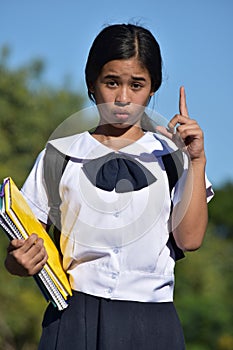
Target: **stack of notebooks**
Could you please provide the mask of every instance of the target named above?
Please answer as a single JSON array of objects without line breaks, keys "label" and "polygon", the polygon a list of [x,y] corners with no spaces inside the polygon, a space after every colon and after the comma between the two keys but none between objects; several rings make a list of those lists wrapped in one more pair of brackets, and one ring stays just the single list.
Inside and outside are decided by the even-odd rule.
[{"label": "stack of notebooks", "polygon": [[0,185],[0,225],[10,240],[15,239],[27,239],[32,233],[36,233],[44,241],[44,245],[48,255],[48,259],[43,269],[37,274],[33,276],[46,300],[51,302],[60,310],[65,309],[68,305],[67,300],[68,296],[73,294],[66,274],[62,267],[60,255],[55,245],[50,237],[41,224],[36,218],[23,196],[11,178],[5,178],[2,185]]}]

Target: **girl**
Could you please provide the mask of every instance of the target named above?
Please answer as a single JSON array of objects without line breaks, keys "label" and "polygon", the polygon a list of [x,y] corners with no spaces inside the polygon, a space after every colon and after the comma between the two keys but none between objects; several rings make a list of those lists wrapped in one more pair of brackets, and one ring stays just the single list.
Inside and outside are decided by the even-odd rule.
[{"label": "girl", "polygon": [[[182,256],[183,251],[197,250],[202,242],[207,224],[207,201],[211,196],[211,187],[205,176],[206,161],[202,131],[196,121],[189,119],[184,88],[180,88],[179,113],[172,118],[167,129],[159,127],[155,131],[146,114],[145,109],[154,93],[159,89],[162,80],[160,47],[150,31],[140,26],[120,24],[107,27],[101,31],[94,41],[89,53],[85,71],[88,95],[97,106],[99,114],[99,124],[94,130],[50,141],[39,156],[23,188],[22,192],[40,221],[47,227],[54,212],[53,220],[57,225],[61,224],[59,242],[63,259],[63,266],[68,275],[73,292],[68,308],[60,312],[49,304],[43,320],[43,330],[39,350],[50,349],[129,350],[137,348],[147,350],[181,350],[185,348],[183,333],[173,302],[174,272],[175,261]],[[25,276],[36,274],[46,264],[47,256],[42,242],[35,234],[25,241],[15,240],[10,243],[6,260],[6,267],[13,274]],[[49,195],[54,180],[45,172],[54,170],[53,166],[45,160],[48,146],[69,158],[59,183],[59,205],[54,208]],[[185,147],[179,149],[175,143],[178,134]]]}]

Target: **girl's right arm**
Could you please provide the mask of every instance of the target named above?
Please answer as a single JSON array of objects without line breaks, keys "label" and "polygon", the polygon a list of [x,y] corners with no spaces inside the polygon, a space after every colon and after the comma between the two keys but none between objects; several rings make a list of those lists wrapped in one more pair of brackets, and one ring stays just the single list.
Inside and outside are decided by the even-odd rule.
[{"label": "girl's right arm", "polygon": [[32,234],[29,238],[25,240],[21,240],[15,239],[11,241],[7,249],[7,255],[5,261],[5,267],[11,274],[21,276],[31,276],[39,272],[44,266],[46,262],[48,257],[44,245],[43,240],[36,235],[37,234]]}]

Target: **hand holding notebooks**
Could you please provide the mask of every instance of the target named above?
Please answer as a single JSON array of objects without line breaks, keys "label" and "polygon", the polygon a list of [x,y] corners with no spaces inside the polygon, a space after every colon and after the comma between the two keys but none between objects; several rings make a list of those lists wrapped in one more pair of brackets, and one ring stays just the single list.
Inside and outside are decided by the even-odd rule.
[{"label": "hand holding notebooks", "polygon": [[44,241],[44,245],[48,255],[48,259],[46,264],[42,270],[37,274],[33,276],[46,299],[51,301],[61,310],[68,306],[67,302],[66,302],[68,295],[72,295],[71,288],[66,274],[62,267],[60,255],[55,245],[41,224],[37,219],[21,193],[11,178],[6,178],[1,186],[0,195],[0,225],[7,235],[9,239],[27,239],[32,233],[36,233]]}]

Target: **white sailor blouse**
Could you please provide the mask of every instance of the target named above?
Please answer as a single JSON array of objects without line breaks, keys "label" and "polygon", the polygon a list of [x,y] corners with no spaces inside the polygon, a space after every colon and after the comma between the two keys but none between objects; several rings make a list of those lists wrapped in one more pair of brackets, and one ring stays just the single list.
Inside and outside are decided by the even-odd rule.
[{"label": "white sailor blouse", "polygon": [[[45,223],[49,221],[55,222],[61,231],[60,246],[63,258],[63,266],[68,275],[72,289],[105,298],[146,302],[168,302],[173,300],[175,261],[183,255],[177,247],[170,231],[169,221],[172,209],[181,199],[189,163],[186,153],[179,150],[172,141],[159,134],[147,132],[137,141],[117,151],[112,150],[92,137],[93,136],[87,131],[80,134],[69,136],[51,141],[46,146],[52,147],[63,159],[68,156],[68,160],[61,172],[57,189],[52,191],[58,199],[54,205],[49,195],[54,182],[53,176],[58,170],[52,161],[46,160],[46,149],[40,153],[23,187],[22,192],[38,219]],[[177,171],[177,179],[171,187],[169,169],[166,165],[166,155],[179,154],[179,165],[173,166],[173,171]],[[213,195],[211,185],[206,178],[206,190],[207,202]],[[50,171],[46,181],[45,171]]]}]

